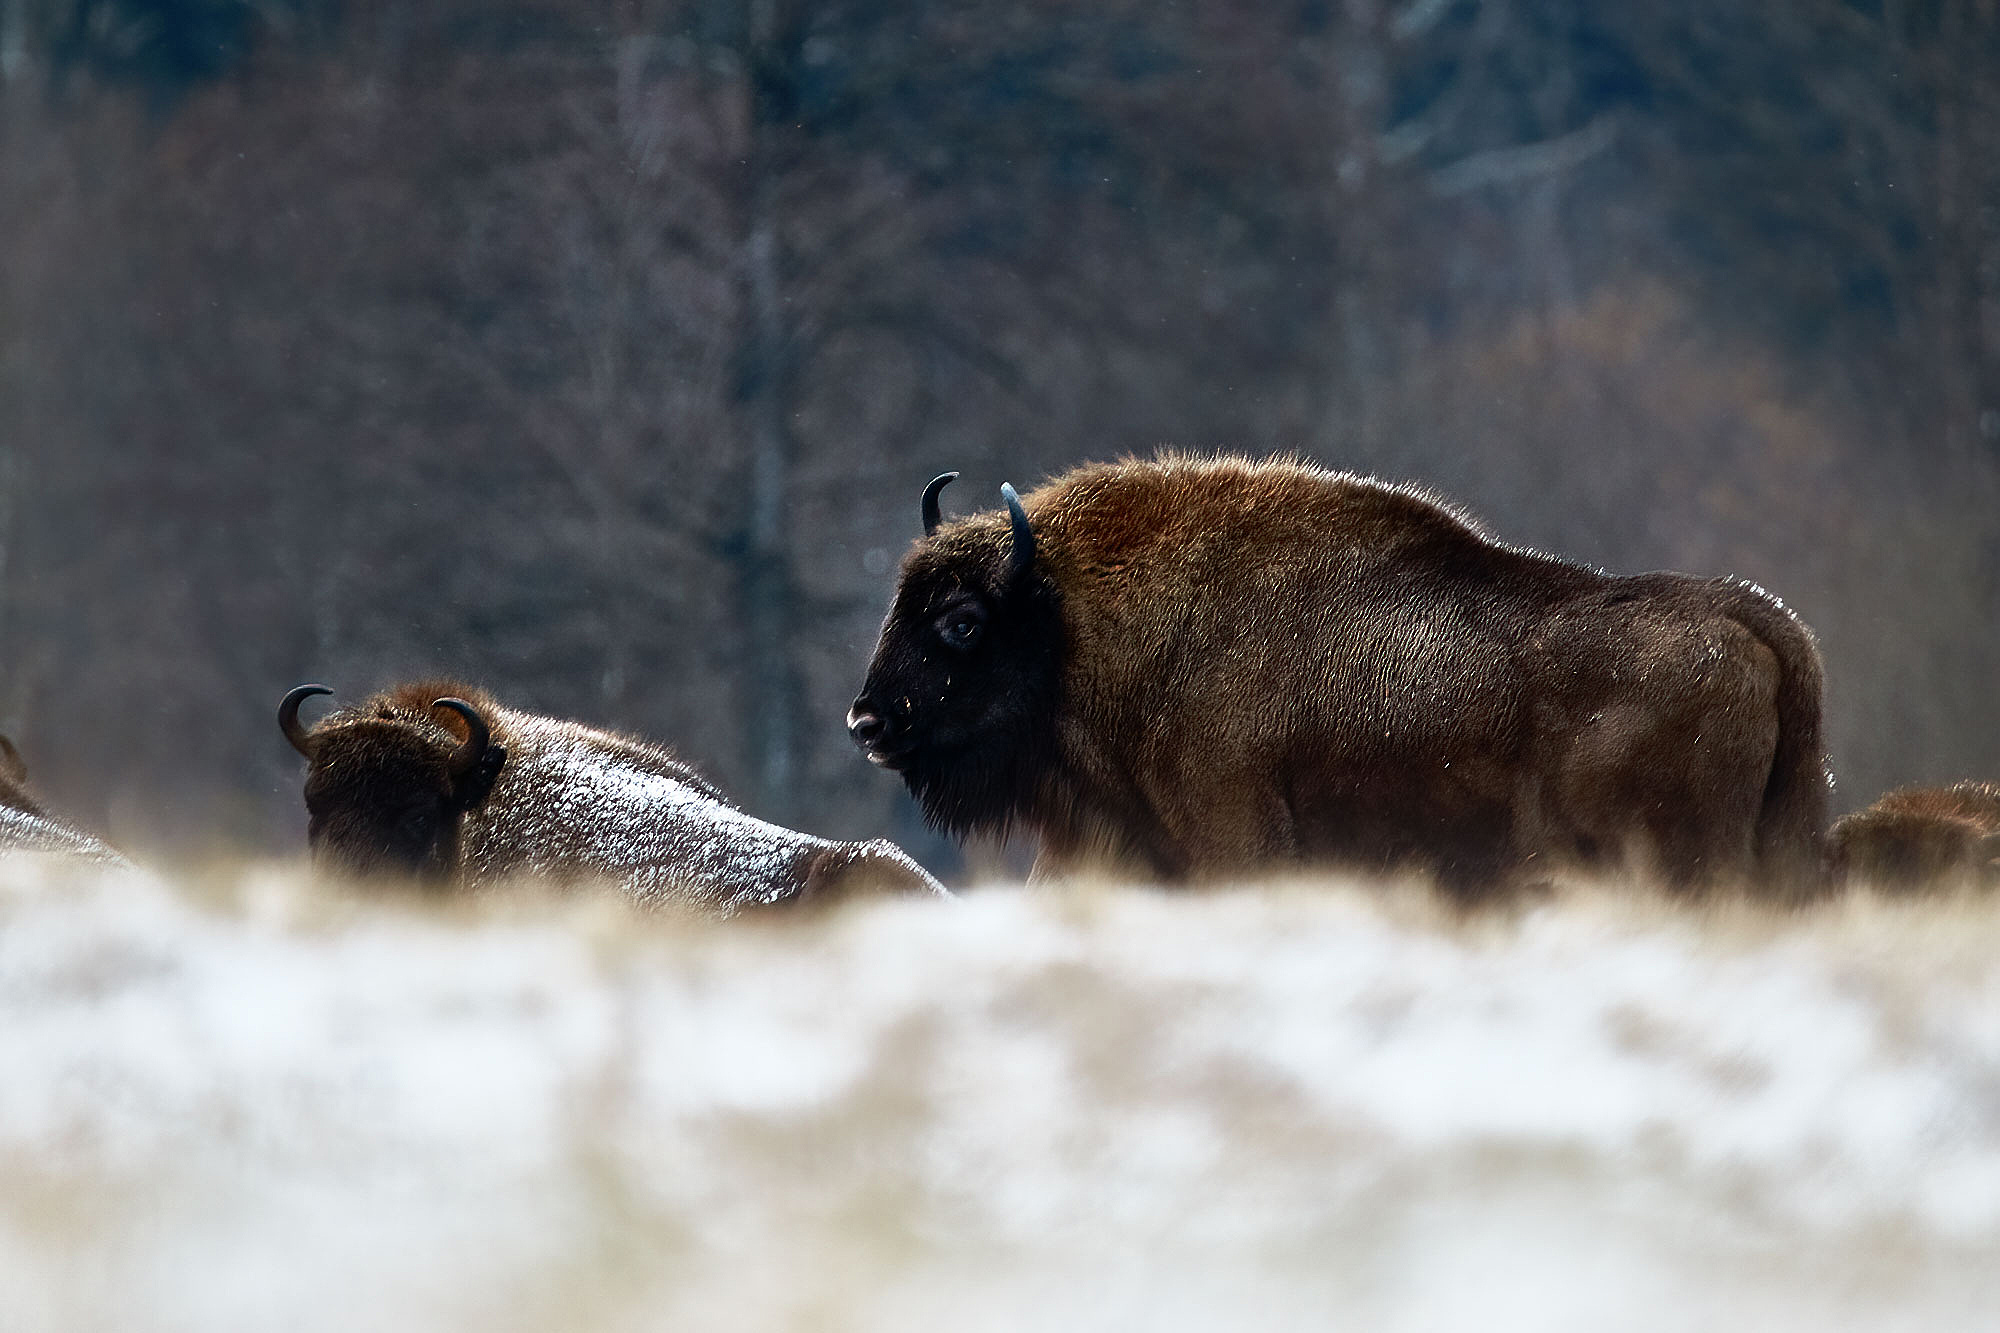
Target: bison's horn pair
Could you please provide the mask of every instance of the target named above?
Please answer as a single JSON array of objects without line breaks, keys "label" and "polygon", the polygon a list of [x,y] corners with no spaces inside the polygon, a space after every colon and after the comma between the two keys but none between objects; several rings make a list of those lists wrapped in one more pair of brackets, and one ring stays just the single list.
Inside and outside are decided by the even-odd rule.
[{"label": "bison's horn pair", "polygon": [[922,495],[921,511],[925,537],[933,535],[941,521],[939,498],[944,487],[959,476],[959,472],[951,471],[939,475],[929,482]]},{"label": "bison's horn pair", "polygon": [[314,757],[307,729],[300,724],[298,717],[299,708],[304,700],[315,695],[331,695],[334,691],[322,684],[303,684],[292,689],[283,698],[278,713],[278,722],[282,733],[298,752],[310,760]]},{"label": "bison's horn pair", "polygon": [[[1009,510],[1013,543],[1011,564],[1013,573],[1018,576],[1032,567],[1034,555],[1034,536],[1018,494],[1010,483],[1002,483],[1001,492]],[[957,471],[939,474],[925,487],[921,502],[921,514],[926,537],[933,535],[941,522],[939,498],[943,488],[960,475]]]},{"label": "bison's horn pair", "polygon": [[488,725],[472,704],[455,697],[444,697],[433,701],[433,708],[448,708],[463,718],[468,728],[468,739],[456,749],[448,762],[449,770],[455,778],[469,774],[484,756],[490,744],[490,731]]},{"label": "bison's horn pair", "polygon": [[1002,483],[1001,492],[1010,513],[1012,537],[1011,574],[1016,577],[1024,576],[1033,567],[1035,551],[1034,535],[1020,498],[1010,483]]}]

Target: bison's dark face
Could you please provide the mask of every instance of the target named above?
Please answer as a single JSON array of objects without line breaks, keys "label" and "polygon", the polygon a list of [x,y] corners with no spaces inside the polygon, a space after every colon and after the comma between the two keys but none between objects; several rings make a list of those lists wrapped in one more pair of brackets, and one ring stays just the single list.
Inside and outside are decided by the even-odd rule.
[{"label": "bison's dark face", "polygon": [[426,879],[444,879],[456,864],[459,811],[450,776],[435,744],[395,723],[353,723],[328,736],[306,779],[305,800],[309,815],[308,838],[316,861],[327,868],[354,875],[394,874]]},{"label": "bison's dark face", "polygon": [[849,732],[873,764],[900,773],[934,825],[961,835],[979,830],[1001,830],[1031,797],[1039,775],[1053,755],[1054,716],[1060,684],[1061,628],[1054,588],[1035,567],[1033,534],[1011,488],[1006,488],[1011,517],[981,516],[938,531],[934,496],[943,479],[925,493],[926,537],[905,560],[901,581],[861,691],[848,717]]},{"label": "bison's dark face", "polygon": [[303,792],[309,816],[308,838],[316,863],[340,873],[364,877],[389,876],[435,881],[447,879],[457,867],[461,816],[484,800],[505,756],[504,748],[490,744],[485,722],[462,700],[439,700],[466,720],[470,735],[462,740],[432,719],[401,717],[335,717],[308,734],[296,726],[297,699],[289,695],[279,717],[288,737],[311,762]]}]

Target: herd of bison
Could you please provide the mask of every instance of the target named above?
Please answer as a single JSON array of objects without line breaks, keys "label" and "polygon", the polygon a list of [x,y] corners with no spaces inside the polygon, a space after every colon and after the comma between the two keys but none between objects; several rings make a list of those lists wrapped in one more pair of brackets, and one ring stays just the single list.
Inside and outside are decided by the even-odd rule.
[{"label": "herd of bison", "polygon": [[[934,825],[955,835],[1031,836],[1037,878],[1106,876],[1148,883],[1205,883],[1322,868],[1420,875],[1463,903],[1509,895],[1562,874],[1635,871],[1684,893],[1736,892],[1779,903],[1806,902],[1859,881],[1886,888],[1993,879],[2000,868],[2000,785],[1899,790],[1829,828],[1820,659],[1809,629],[1756,585],[1669,573],[1616,576],[1488,538],[1468,517],[1422,492],[1283,459],[1165,455],[1073,470],[993,511],[945,519],[940,476],[922,493],[923,536],[910,551],[847,728],[869,762],[900,775]],[[466,889],[518,878],[617,883],[638,901],[727,915],[882,891],[944,895],[947,890],[891,842],[834,842],[754,819],[659,744],[516,710],[464,682],[420,681],[389,689],[304,724],[300,706],[327,688],[302,684],[280,703],[280,731],[308,762],[304,792],[314,859],[332,871]],[[0,848],[118,862],[119,852],[47,811],[26,789],[20,756],[0,737]]]}]

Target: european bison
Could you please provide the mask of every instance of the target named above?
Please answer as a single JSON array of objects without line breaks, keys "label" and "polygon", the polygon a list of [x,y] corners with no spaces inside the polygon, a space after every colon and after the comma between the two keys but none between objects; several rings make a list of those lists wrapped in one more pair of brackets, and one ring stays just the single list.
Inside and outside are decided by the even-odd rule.
[{"label": "european bison", "polygon": [[1022,498],[1003,485],[1006,509],[943,523],[936,479],[923,495],[924,536],[908,554],[848,729],[873,763],[900,773],[934,825],[957,834],[1025,829],[1040,838],[1036,875],[1096,869],[1182,882],[1314,864],[1424,871],[1466,898],[1567,865],[1601,866],[1632,857],[1679,887],[1738,882],[1787,898],[1817,891],[1829,784],[1821,738],[1821,667],[1812,634],[1777,600],[1749,583],[1660,572],[1621,578],[1491,540],[1463,515],[1415,490],[1290,461],[1172,455],[1077,468]]},{"label": "european bison", "polygon": [[50,814],[27,789],[27,767],[10,739],[0,735],[0,854],[22,852],[54,855],[113,865],[129,865],[124,857],[102,841]]},{"label": "european bison", "polygon": [[1829,863],[1833,878],[1898,891],[1954,882],[2000,883],[2000,785],[1967,780],[1944,788],[1902,788],[1886,795],[1867,808],[1836,821],[1829,837]]},{"label": "european bison", "polygon": [[310,763],[305,788],[310,844],[322,863],[353,874],[397,874],[436,883],[470,886],[515,876],[618,882],[639,901],[685,903],[727,915],[746,907],[823,900],[865,888],[944,893],[939,884],[888,841],[838,844],[748,817],[670,752],[641,740],[503,707],[485,692],[454,681],[399,685],[305,728],[297,717],[302,700],[330,689],[305,684],[286,694],[279,710],[280,729]]}]

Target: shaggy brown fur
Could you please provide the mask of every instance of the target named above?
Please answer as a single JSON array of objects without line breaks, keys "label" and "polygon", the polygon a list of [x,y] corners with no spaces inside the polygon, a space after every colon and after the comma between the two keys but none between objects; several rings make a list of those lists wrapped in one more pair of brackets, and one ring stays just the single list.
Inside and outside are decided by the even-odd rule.
[{"label": "shaggy brown fur", "polygon": [[1427,870],[1467,897],[1562,866],[1600,866],[1634,857],[1684,887],[1741,881],[1785,897],[1817,891],[1828,781],[1820,733],[1821,669],[1811,633],[1776,600],[1748,583],[1662,573],[1620,578],[1492,541],[1458,513],[1415,491],[1288,461],[1173,456],[1077,468],[1025,497],[1032,559],[1003,511],[946,523],[911,550],[849,727],[875,763],[901,772],[935,824],[962,834],[1021,826],[1039,836],[1041,873],[1097,868],[1179,882],[1307,863]]},{"label": "shaggy brown fur", "polygon": [[[943,892],[937,883],[888,842],[836,843],[768,824],[743,814],[671,752],[641,740],[505,708],[484,691],[452,680],[404,684],[330,715],[300,738],[310,761],[305,788],[311,846],[322,863],[349,873],[403,875],[439,884],[473,886],[527,874],[561,882],[592,878],[620,883],[637,898],[731,911],[746,907],[816,902],[869,890]],[[461,714],[432,703],[454,697],[471,705],[491,734],[485,750],[473,757],[466,746],[473,729]]]},{"label": "shaggy brown fur", "polygon": [[1837,820],[1829,837],[1829,864],[1835,880],[1864,883],[1896,892],[1965,881],[2000,885],[2000,785],[1967,780],[1944,788],[1903,788],[1887,794],[1870,807]]}]

